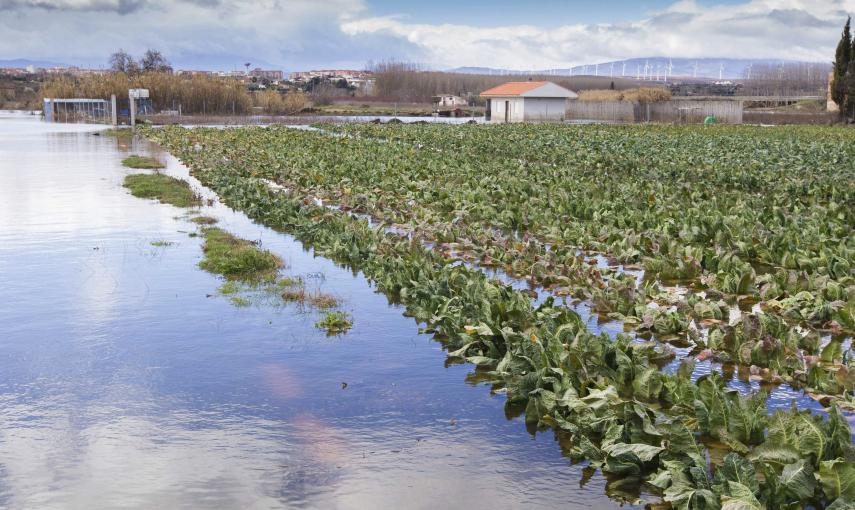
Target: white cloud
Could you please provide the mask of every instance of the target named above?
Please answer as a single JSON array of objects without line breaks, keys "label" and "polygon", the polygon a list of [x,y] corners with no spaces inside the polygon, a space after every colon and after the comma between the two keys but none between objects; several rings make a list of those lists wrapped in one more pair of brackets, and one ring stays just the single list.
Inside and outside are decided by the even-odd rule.
[{"label": "white cloud", "polygon": [[445,66],[485,65],[522,69],[554,68],[624,58],[649,56],[774,58],[822,61],[830,59],[847,11],[855,10],[855,0],[755,0],[739,5],[705,7],[692,0],[682,0],[641,20],[628,23],[586,25],[577,24],[548,29],[531,26],[476,27],[450,24],[436,25],[409,23],[397,17],[379,17],[356,19],[342,24],[342,30],[349,35],[387,34],[414,45],[421,50],[425,62]]},{"label": "white cloud", "polygon": [[561,67],[631,57],[731,57],[830,60],[846,13],[855,11],[855,0],[748,0],[738,5],[706,5],[694,0],[680,0],[641,19],[629,22],[596,24],[570,24],[553,28],[525,25],[478,27],[459,24],[425,24],[404,16],[372,17],[367,0],[67,0],[0,0],[0,58],[33,58],[91,65],[105,63],[109,53],[121,47],[137,55],[150,46],[159,49],[181,67],[240,66],[244,60],[292,69],[316,66],[360,66],[369,60],[406,59],[434,66],[489,66],[522,69]]},{"label": "white cloud", "polygon": [[177,62],[215,62],[240,65],[245,59],[291,66],[298,59],[315,55],[332,60],[346,55],[348,46],[339,25],[363,13],[366,8],[361,0],[195,0],[170,1],[165,0],[0,0],[0,58],[35,58],[74,63],[105,63],[109,54],[120,47],[136,55],[153,46]]}]

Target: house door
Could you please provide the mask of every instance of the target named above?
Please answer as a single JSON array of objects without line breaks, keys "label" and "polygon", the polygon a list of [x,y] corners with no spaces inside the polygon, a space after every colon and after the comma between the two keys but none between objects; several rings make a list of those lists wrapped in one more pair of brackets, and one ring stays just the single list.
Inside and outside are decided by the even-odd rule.
[{"label": "house door", "polygon": [[505,123],[509,123],[510,121],[510,101],[505,101],[505,113]]}]

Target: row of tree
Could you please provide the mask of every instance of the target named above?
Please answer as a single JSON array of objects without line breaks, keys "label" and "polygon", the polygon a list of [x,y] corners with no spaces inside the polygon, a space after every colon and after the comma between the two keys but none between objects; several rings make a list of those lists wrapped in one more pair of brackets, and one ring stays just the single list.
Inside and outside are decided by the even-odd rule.
[{"label": "row of tree", "polygon": [[54,77],[43,85],[42,91],[43,97],[66,98],[94,98],[109,99],[113,94],[120,98],[126,98],[130,88],[143,88],[149,90],[152,110],[156,111],[180,109],[185,114],[228,115],[246,115],[254,113],[287,114],[297,113],[311,106],[311,98],[306,94],[298,92],[283,95],[273,90],[250,91],[243,82],[211,76],[180,76],[166,72],[151,71],[135,73],[117,72],[100,75],[74,76],[68,75]]},{"label": "row of tree", "polygon": [[122,49],[120,49],[109,57],[109,63],[111,71],[124,73],[131,76],[145,72],[164,72],[171,73],[173,69],[168,60],[164,57],[160,51],[152,49],[148,49],[139,60],[134,59],[131,55]]},{"label": "row of tree", "polygon": [[602,89],[624,90],[638,87],[638,83],[634,80],[618,78],[586,76],[520,75],[485,75],[424,70],[416,64],[404,62],[387,61],[368,65],[375,79],[374,94],[380,97],[407,102],[430,102],[432,97],[441,94],[454,94],[466,98],[475,98],[480,92],[509,81],[551,81],[575,91]]},{"label": "row of tree", "polygon": [[839,106],[841,118],[847,120],[855,119],[855,48],[850,30],[851,18],[848,18],[844,27],[842,35],[836,50],[831,83],[831,96],[835,103]]},{"label": "row of tree", "polygon": [[828,76],[831,69],[828,63],[792,62],[783,62],[779,64],[755,64],[746,69],[743,80],[740,95],[767,96],[778,96],[825,95],[828,87]]}]

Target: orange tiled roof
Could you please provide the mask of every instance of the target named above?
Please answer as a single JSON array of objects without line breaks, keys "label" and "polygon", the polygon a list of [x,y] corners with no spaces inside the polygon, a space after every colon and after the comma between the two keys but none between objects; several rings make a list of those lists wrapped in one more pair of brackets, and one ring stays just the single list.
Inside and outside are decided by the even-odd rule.
[{"label": "orange tiled roof", "polygon": [[526,81],[524,82],[511,82],[492,88],[481,93],[481,96],[517,96],[546,85],[549,82],[541,81]]}]

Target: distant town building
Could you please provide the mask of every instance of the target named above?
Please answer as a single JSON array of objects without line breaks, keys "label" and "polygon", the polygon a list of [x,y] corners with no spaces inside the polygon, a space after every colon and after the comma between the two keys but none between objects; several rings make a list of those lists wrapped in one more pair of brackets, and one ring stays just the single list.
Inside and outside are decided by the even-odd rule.
[{"label": "distant town building", "polygon": [[434,106],[440,108],[450,108],[466,106],[468,105],[468,101],[460,96],[449,94],[440,94],[432,98]]},{"label": "distant town building", "polygon": [[204,70],[179,70],[176,74],[180,76],[189,76],[193,77],[198,76],[213,76],[215,72]]},{"label": "distant town building", "polygon": [[673,96],[689,97],[694,96],[737,96],[742,85],[729,82],[717,82],[713,83],[703,82],[679,82],[668,85],[668,88],[671,92]]},{"label": "distant town building", "polygon": [[294,81],[308,81],[314,78],[318,78],[322,79],[331,80],[345,79],[349,82],[352,80],[364,80],[371,77],[372,73],[368,71],[350,70],[313,70],[309,71],[292,72],[290,78]]},{"label": "distant town building", "polygon": [[23,68],[0,68],[0,74],[11,76],[44,75],[54,76],[59,75],[85,76],[94,75],[103,75],[109,72],[103,69],[86,69],[73,66],[69,67],[61,67],[41,68],[30,65]]},{"label": "distant town building", "polygon": [[242,80],[247,77],[247,73],[244,71],[240,71],[235,70],[231,71],[224,71],[216,72],[215,75],[221,77],[229,78],[233,78]]},{"label": "distant town building", "polygon": [[274,81],[278,81],[284,79],[284,72],[277,70],[262,70],[261,68],[257,68],[249,72],[249,76],[256,78],[269,80]]},{"label": "distant town building", "polygon": [[343,79],[350,88],[359,90],[363,93],[372,93],[374,82],[373,75],[370,71],[352,70],[329,70],[317,70],[293,72],[289,75],[290,80],[298,86],[309,82],[313,80],[319,80],[323,82],[339,82]]},{"label": "distant town building", "polygon": [[551,82],[539,81],[527,81],[525,82],[510,82],[482,92],[481,96],[487,99],[486,104],[486,115],[488,120],[493,123],[536,122],[563,121],[566,115],[567,101],[579,98],[576,93]]}]

